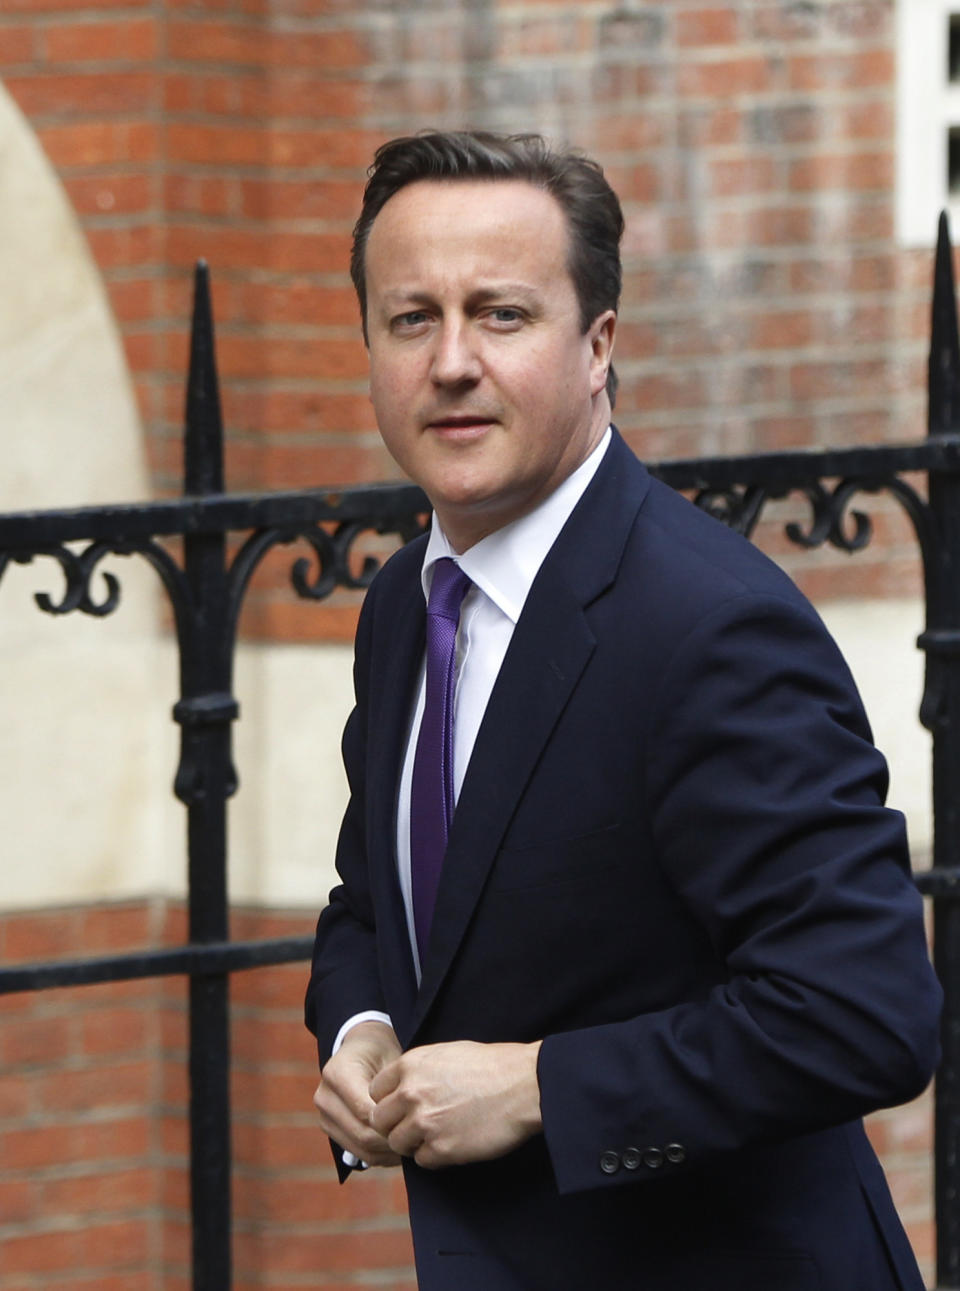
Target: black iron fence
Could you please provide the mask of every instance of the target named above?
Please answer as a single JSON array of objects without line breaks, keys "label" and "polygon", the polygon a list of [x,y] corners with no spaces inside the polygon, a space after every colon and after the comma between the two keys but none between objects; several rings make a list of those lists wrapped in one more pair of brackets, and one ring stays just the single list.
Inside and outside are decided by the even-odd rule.
[{"label": "black iron fence", "polygon": [[[197,267],[186,404],[184,496],[172,501],[0,515],[0,580],[10,562],[27,564],[44,556],[58,563],[65,579],[61,598],[36,594],[41,611],[108,616],[120,601],[118,579],[98,569],[104,557],[139,555],[156,570],[172,605],[179,651],[180,695],[172,714],[181,727],[181,752],[174,790],[188,812],[188,943],[182,947],[0,968],[0,994],[176,974],[190,977],[189,1081],[194,1291],[231,1291],[231,1248],[228,982],[234,971],[309,959],[311,937],[231,942],[228,934],[226,802],[238,786],[231,758],[231,725],[238,715],[231,677],[239,612],[251,577],[266,553],[279,545],[306,541],[314,556],[295,559],[290,576],[299,596],[321,601],[337,587],[364,588],[377,570],[369,556],[355,569],[354,546],[363,533],[391,534],[406,542],[422,530],[428,503],[418,487],[399,485],[241,495],[224,493],[223,446],[208,280],[204,265]],[[960,1291],[960,798],[960,518],[960,353],[951,249],[943,217],[936,258],[929,379],[929,435],[917,444],[668,462],[652,465],[653,472],[738,531],[751,535],[768,502],[796,494],[807,501],[807,521],[786,525],[790,541],[808,549],[828,544],[852,553],[867,546],[872,535],[869,515],[852,507],[854,499],[883,493],[897,501],[912,523],[922,558],[927,623],[918,643],[926,655],[926,678],[920,717],[933,736],[933,864],[915,878],[934,906],[935,965],[946,992],[942,1062],[935,1093],[935,1197],[938,1285],[942,1291]],[[183,539],[183,565],[174,560],[163,540],[178,535]],[[926,478],[925,493],[905,478],[916,472]],[[249,535],[231,555],[228,534]]]}]

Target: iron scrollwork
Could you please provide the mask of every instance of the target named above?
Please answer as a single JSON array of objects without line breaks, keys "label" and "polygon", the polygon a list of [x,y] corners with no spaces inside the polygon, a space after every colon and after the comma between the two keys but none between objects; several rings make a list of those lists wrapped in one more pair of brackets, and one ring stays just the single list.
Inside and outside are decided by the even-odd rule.
[{"label": "iron scrollwork", "polygon": [[303,555],[295,559],[290,570],[290,581],[299,597],[317,601],[326,599],[338,586],[349,590],[366,590],[379,569],[382,561],[369,553],[365,555],[357,572],[353,568],[353,549],[364,533],[396,534],[404,544],[425,531],[426,525],[421,516],[399,513],[394,516],[378,520],[342,521],[331,530],[320,524],[305,526],[274,526],[257,530],[246,539],[232,562],[229,577],[229,612],[232,624],[236,623],[245,591],[254,572],[269,551],[278,546],[304,541],[312,548],[314,559]]},{"label": "iron scrollwork", "polygon": [[157,571],[170,596],[178,622],[189,602],[189,593],[182,572],[168,552],[153,539],[129,539],[119,538],[108,541],[95,541],[78,553],[63,543],[39,547],[29,550],[0,553],[0,579],[11,562],[26,565],[42,557],[50,558],[58,563],[64,576],[64,588],[58,599],[46,591],[35,592],[34,599],[39,608],[46,613],[58,616],[77,611],[95,617],[104,617],[114,612],[121,603],[121,587],[118,577],[109,570],[102,570],[104,593],[98,597],[93,590],[94,578],[102,561],[109,556],[142,555]]},{"label": "iron scrollwork", "polygon": [[701,487],[694,496],[695,505],[745,537],[751,536],[768,502],[799,493],[809,503],[810,515],[807,524],[790,520],[784,527],[787,538],[795,545],[811,550],[826,544],[852,555],[868,546],[873,535],[873,522],[866,512],[850,508],[856,495],[886,493],[895,498],[910,519],[918,540],[926,567],[932,541],[929,506],[919,493],[900,476],[884,477],[851,477],[842,479],[831,489],[819,480],[782,487],[756,483],[738,485]]}]

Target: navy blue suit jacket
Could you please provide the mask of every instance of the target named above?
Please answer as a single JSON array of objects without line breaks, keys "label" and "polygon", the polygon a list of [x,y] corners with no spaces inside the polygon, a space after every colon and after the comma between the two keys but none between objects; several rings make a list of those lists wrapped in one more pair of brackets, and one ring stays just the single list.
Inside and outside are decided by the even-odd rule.
[{"label": "navy blue suit jacket", "polygon": [[500,1161],[432,1172],[405,1165],[421,1291],[638,1291],[920,1291],[919,1274],[859,1119],[865,1112],[915,1096],[929,1080],[937,1055],[938,988],[928,962],[900,816],[882,806],[887,777],[846,667],[814,611],[783,573],[750,545],[652,478],[617,436],[535,580],[489,702],[455,812],[420,989],[416,986],[395,867],[396,790],[423,643],[422,540],[391,558],[367,594],[356,641],[356,705],[343,739],[351,796],[337,853],[341,883],[320,919],[306,1013],[324,1062],[342,1021],[365,1008],[388,1011],[404,1047],[461,1039],[543,1042],[539,1064],[544,1133]]}]

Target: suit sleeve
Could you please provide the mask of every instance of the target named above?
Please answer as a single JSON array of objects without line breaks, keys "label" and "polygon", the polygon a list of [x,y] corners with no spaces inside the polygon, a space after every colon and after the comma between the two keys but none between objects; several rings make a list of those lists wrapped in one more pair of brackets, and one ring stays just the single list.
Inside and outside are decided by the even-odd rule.
[{"label": "suit sleeve", "polygon": [[377,957],[374,912],[368,879],[365,819],[365,785],[367,734],[367,686],[375,597],[372,588],[365,599],[357,632],[354,667],[355,706],[345,727],[341,746],[350,794],[337,845],[336,868],[341,881],[330,893],[329,902],[319,917],[305,1008],[305,1023],[316,1037],[321,1067],[330,1056],[339,1030],[350,1017],[368,1011],[387,1012],[382,993]]},{"label": "suit sleeve", "polygon": [[852,678],[816,614],[785,599],[745,593],[702,620],[675,649],[659,683],[646,739],[644,791],[658,862],[690,914],[705,929],[723,970],[721,982],[702,996],[622,1022],[550,1036],[542,1046],[539,1069],[545,1136],[561,1193],[669,1176],[746,1147],[822,1129],[916,1096],[929,1080],[937,1058],[940,993],[927,958],[919,897],[910,877],[902,817],[883,806],[887,767],[873,746]]}]

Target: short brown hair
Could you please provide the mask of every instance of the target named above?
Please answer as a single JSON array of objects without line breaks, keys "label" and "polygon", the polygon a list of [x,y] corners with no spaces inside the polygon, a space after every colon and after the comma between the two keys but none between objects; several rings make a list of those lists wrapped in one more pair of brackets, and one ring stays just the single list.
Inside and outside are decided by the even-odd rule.
[{"label": "short brown hair", "polygon": [[[537,134],[506,135],[479,131],[430,132],[396,138],[378,148],[368,174],[361,212],[353,232],[351,275],[359,300],[365,341],[367,337],[367,306],[365,276],[366,243],[374,220],[388,200],[404,186],[422,180],[523,180],[552,194],[564,211],[570,234],[568,267],[579,304],[581,330],[585,332],[603,311],[618,309],[622,279],[619,244],[625,226],[619,201],[597,163],[575,151],[555,151]],[[611,364],[606,387],[612,406],[618,382]]]}]

